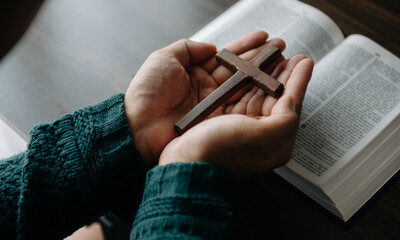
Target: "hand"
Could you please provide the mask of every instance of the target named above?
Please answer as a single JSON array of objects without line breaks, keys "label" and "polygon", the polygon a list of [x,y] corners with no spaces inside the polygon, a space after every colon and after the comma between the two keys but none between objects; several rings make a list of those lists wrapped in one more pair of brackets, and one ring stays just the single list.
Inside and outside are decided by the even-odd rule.
[{"label": "hand", "polygon": [[168,144],[162,153],[159,164],[163,165],[174,162],[209,162],[227,167],[235,176],[247,175],[267,171],[285,163],[290,159],[295,137],[298,127],[302,103],[313,68],[313,61],[302,56],[296,56],[291,59],[280,62],[273,71],[272,75],[285,85],[284,93],[278,100],[270,96],[266,96],[255,88],[248,92],[237,102],[227,105],[224,110],[225,115],[212,118],[202,122]]},{"label": "hand", "polygon": [[[214,57],[216,50],[214,45],[184,40],[180,40],[150,55],[133,79],[128,89],[124,100],[127,119],[137,148],[149,166],[157,164],[161,152],[168,143],[177,136],[172,125],[177,121],[233,74],[224,67],[220,67]],[[258,31],[249,34],[226,46],[226,48],[246,59],[251,59],[262,48],[270,44],[274,44],[283,50],[284,44],[282,40],[277,39],[266,42],[268,35],[264,32]],[[250,89],[246,88],[231,99],[233,102]],[[213,116],[225,114],[222,107],[215,112]]]}]

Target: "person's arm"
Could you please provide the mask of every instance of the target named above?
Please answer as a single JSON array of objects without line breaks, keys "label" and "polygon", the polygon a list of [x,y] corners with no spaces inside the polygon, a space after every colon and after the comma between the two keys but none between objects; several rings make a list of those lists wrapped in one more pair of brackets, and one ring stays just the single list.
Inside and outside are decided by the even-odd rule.
[{"label": "person's arm", "polygon": [[[256,88],[251,89],[247,88],[242,95],[224,105],[223,109],[217,110],[212,117],[202,122],[190,129],[182,135],[174,138],[163,148],[158,162],[159,166],[150,171],[147,176],[145,192],[134,223],[131,239],[225,239],[229,237],[230,222],[229,217],[231,213],[224,195],[230,186],[229,173],[235,176],[251,175],[268,171],[287,162],[290,158],[296,132],[298,128],[301,106],[313,66],[312,61],[303,56],[296,56],[291,59],[281,61],[270,74],[285,85],[285,90],[282,96],[278,99],[266,95]],[[194,54],[176,54],[191,49],[194,43],[186,43],[187,48],[180,46],[178,42],[162,50],[159,54],[163,53],[168,56],[194,56]],[[217,68],[217,63],[207,62],[202,65],[216,80],[223,70]],[[264,41],[254,41],[260,44],[253,50],[242,54],[244,58],[250,58],[269,43]],[[246,48],[258,33],[243,38],[245,44],[240,45],[232,44],[239,49]]]},{"label": "person's arm", "polygon": [[227,239],[229,234],[231,211],[225,199],[228,192],[231,186],[231,177],[228,171],[224,168],[216,165],[204,163],[176,163],[163,166],[159,166],[154,168],[148,172],[143,200],[137,213],[131,234],[131,239]]},{"label": "person's arm", "polygon": [[124,109],[124,95],[120,94],[114,96],[107,100],[94,106],[88,107],[66,116],[50,124],[42,124],[34,128],[31,132],[31,138],[26,152],[0,162],[0,239],[12,239],[16,236],[20,239],[60,239],[69,235],[78,228],[108,211],[124,204],[129,203],[132,215],[140,200],[145,178],[146,168],[144,163],[134,145],[127,122]]}]

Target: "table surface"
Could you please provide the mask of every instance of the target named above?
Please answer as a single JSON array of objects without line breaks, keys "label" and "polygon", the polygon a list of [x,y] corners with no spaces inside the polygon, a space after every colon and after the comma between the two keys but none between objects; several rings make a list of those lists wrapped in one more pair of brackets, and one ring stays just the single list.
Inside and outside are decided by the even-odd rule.
[{"label": "table surface", "polygon": [[[61,0],[59,1],[48,1],[43,5],[34,22],[19,42],[0,63],[0,112],[26,135],[34,125],[40,122],[53,120],[67,113],[103,100],[116,93],[125,91],[132,77],[150,53],[178,39],[189,36],[236,0],[171,0],[167,1],[147,0],[114,1],[100,0]],[[264,239],[270,236],[277,236],[283,239],[295,237],[313,239],[400,239],[400,182],[398,174],[345,225],[294,188],[272,173],[241,181],[236,188],[234,206],[236,215],[234,219],[235,235],[238,239]],[[331,1],[303,0],[327,13],[339,26],[345,35],[359,33],[367,36],[400,57],[400,5],[398,0],[345,0]]]}]

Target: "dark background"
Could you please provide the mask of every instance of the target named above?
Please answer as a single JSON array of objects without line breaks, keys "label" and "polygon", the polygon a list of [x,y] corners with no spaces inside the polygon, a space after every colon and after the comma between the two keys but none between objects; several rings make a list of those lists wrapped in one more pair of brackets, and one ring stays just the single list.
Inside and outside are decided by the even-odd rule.
[{"label": "dark background", "polygon": [[[1,53],[9,46],[24,32],[24,25],[33,18],[35,9],[40,9],[32,24],[20,40],[8,54],[0,60],[0,112],[26,135],[34,125],[40,122],[53,120],[67,113],[103,100],[116,93],[125,91],[132,77],[149,54],[153,51],[181,38],[188,37],[236,0],[113,0],[69,0],[47,1],[41,6],[41,1],[15,1],[4,1],[19,14],[2,13],[0,17],[1,43]],[[274,174],[267,174],[238,183],[233,202],[237,214],[234,219],[235,235],[238,239],[265,239],[271,236],[280,239],[296,238],[301,239],[400,239],[400,181],[397,174],[349,223],[344,224]],[[318,8],[330,16],[339,26],[345,34],[360,33],[372,39],[396,55],[400,57],[400,0],[340,0],[334,1],[302,0]],[[11,26],[13,30],[6,33],[3,29]]]}]

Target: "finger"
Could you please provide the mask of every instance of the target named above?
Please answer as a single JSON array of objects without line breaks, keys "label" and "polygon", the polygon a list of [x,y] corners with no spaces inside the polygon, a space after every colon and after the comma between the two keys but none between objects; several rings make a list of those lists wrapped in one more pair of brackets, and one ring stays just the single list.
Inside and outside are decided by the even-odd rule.
[{"label": "finger", "polygon": [[[230,43],[223,47],[225,48],[237,55],[239,55],[251,49],[256,48],[261,45],[265,43],[268,37],[267,33],[263,31],[256,31],[249,33],[234,41]],[[207,72],[211,73],[216,67],[220,65],[216,60],[215,58],[209,60],[202,64],[202,66]]]},{"label": "finger", "polygon": [[[285,44],[282,39],[278,39],[276,38],[262,44],[257,47],[250,49],[242,54],[236,54],[241,58],[247,61],[251,60],[253,58],[258,54],[264,49],[272,45],[274,45],[281,49],[281,53],[284,50],[285,46]],[[210,69],[206,69],[214,78],[220,84],[222,84],[227,78],[233,74],[229,69],[225,67],[220,65],[216,60],[217,59],[213,58],[208,61],[212,60],[216,62],[215,63]]]},{"label": "finger", "polygon": [[258,88],[254,87],[249,91],[242,97],[240,99],[234,106],[231,110],[230,114],[246,114],[247,109],[249,102],[256,93],[257,89]]},{"label": "finger", "polygon": [[[257,48],[250,50],[239,56],[240,57],[245,60],[250,60],[253,58],[264,49],[273,44],[275,44],[279,46],[283,50],[285,46],[283,40],[279,39],[272,39],[272,40],[266,43],[265,43]],[[233,72],[232,72],[227,68],[223,66],[219,66],[213,71],[212,76],[216,82],[218,86],[219,86],[225,82],[228,78],[234,74]],[[239,91],[231,98],[226,102],[229,104],[238,101],[251,87],[245,87]]]},{"label": "finger", "polygon": [[234,107],[234,104],[229,104],[225,105],[225,107],[223,112],[225,113],[223,114],[230,114],[232,111]]},{"label": "finger", "polygon": [[257,89],[255,94],[252,97],[249,102],[247,106],[246,113],[246,115],[251,116],[260,116],[262,111],[263,103],[266,97],[266,95],[264,91],[256,87],[255,88]]},{"label": "finger", "polygon": [[223,47],[234,53],[238,55],[243,53],[264,43],[265,43],[269,36],[265,31],[262,31],[258,30],[249,33],[241,37],[237,40],[231,42]]},{"label": "finger", "polygon": [[[285,43],[280,39],[274,39],[270,41],[266,43],[265,43],[257,48],[251,50],[239,56],[245,60],[249,60],[253,58],[265,48],[274,44],[278,45],[282,50],[285,48]],[[223,66],[219,66],[213,71],[212,76],[218,86],[219,86],[224,83],[227,79],[234,74],[234,73],[227,68]],[[232,97],[225,103],[229,104],[234,103],[236,102],[244,96],[252,87],[250,84],[250,86],[246,85],[245,87],[241,89]],[[250,110],[253,112],[254,108]],[[257,110],[258,113],[261,110]],[[278,62],[280,61],[275,61]]]},{"label": "finger", "polygon": [[[272,74],[272,76],[285,85],[288,82],[288,80],[297,64],[302,60],[306,58],[305,56],[301,55],[297,55],[288,60],[287,60],[280,62],[275,69]],[[261,111],[263,116],[269,116],[274,106],[277,101],[277,99],[272,97],[267,97],[265,100]],[[288,91],[286,86],[285,86],[285,88],[284,92]]]},{"label": "finger", "polygon": [[[263,91],[259,89],[259,94],[257,94],[250,100],[248,108],[248,115],[250,115],[269,116],[272,108],[275,104],[277,100],[274,97],[266,95]],[[288,60],[281,60],[279,63],[271,67],[275,68],[268,71],[272,72],[270,76],[276,79],[286,66],[288,62]]]},{"label": "finger", "polygon": [[[286,85],[287,82],[292,73],[292,72],[300,61],[306,58],[304,55],[297,55],[289,59],[289,60],[284,66],[283,70],[281,70],[277,79],[277,80],[285,85]],[[279,72],[279,69],[278,70]]]},{"label": "finger", "polygon": [[[247,162],[246,165],[250,165],[263,167],[263,171],[269,169],[285,162],[290,157],[290,147],[291,141],[294,137],[298,129],[299,119],[297,115],[292,108],[290,104],[287,105],[289,114],[275,115],[276,116],[264,117],[258,119],[246,117],[240,121],[240,127],[231,127],[231,130],[235,136],[240,136],[237,140],[247,144],[245,144],[250,152],[255,152],[251,159],[256,160],[255,162]],[[263,162],[266,157],[268,162]],[[283,154],[280,157],[278,153]],[[289,151],[284,151],[285,149]]]},{"label": "finger", "polygon": [[[300,115],[302,102],[303,102],[306,91],[306,89],[311,78],[313,68],[314,64],[312,60],[308,58],[305,58],[300,61],[295,67],[292,71],[288,80],[287,81],[284,92],[282,96],[278,102],[281,100],[289,99],[293,104],[297,114]],[[275,111],[280,112],[279,105],[276,105],[272,110],[274,114]]]},{"label": "finger", "polygon": [[253,118],[246,116],[241,115],[243,120],[237,123],[240,123],[240,127],[233,128],[239,136],[246,136],[244,140],[255,143],[260,144],[260,146],[276,146],[281,144],[289,140],[296,133],[298,126],[299,122],[299,118],[295,111],[294,104],[290,99],[286,99],[280,103],[280,111],[273,115],[267,117]]},{"label": "finger", "polygon": [[[253,123],[253,126],[257,125],[257,127],[253,127],[254,130],[252,134],[255,136],[252,140],[257,143],[260,148],[264,147],[266,152],[265,151],[264,158],[262,158],[269,162],[260,162],[260,167],[264,166],[263,169],[270,169],[276,166],[285,162],[290,156],[291,144],[297,132],[299,124],[299,118],[295,112],[293,108],[291,108],[291,104],[288,102],[289,104],[286,105],[288,113],[286,114],[273,115],[268,117],[262,117],[258,119],[254,119],[256,123]],[[284,155],[287,153],[289,155]]]},{"label": "finger", "polygon": [[212,44],[206,43],[195,42],[187,39],[182,39],[156,52],[156,54],[160,54],[166,56],[171,56],[178,60],[182,66],[187,67],[191,64],[202,62],[216,54],[216,46]]},{"label": "finger", "polygon": [[250,49],[252,50],[247,51],[240,55],[241,58],[246,60],[250,60],[253,58],[266,48],[271,47],[269,46],[273,45],[277,47],[283,52],[286,46],[284,41],[282,39],[278,38],[274,38],[270,40],[256,48]]},{"label": "finger", "polygon": [[285,60],[287,59],[280,61],[275,67],[272,71],[270,75],[272,77],[275,79],[278,79],[279,76],[283,71],[286,67],[287,64],[289,60]]},{"label": "finger", "polygon": [[[284,41],[279,38],[275,38],[268,41],[264,44],[254,49],[252,49],[240,55],[241,58],[246,60],[250,60],[254,58],[256,56],[262,51],[266,48],[271,47],[269,46],[273,45],[279,48],[281,52],[283,52],[286,46]],[[272,72],[279,63],[284,60],[284,57],[281,55],[279,59],[276,60],[271,64],[262,70],[268,74],[271,74]]]},{"label": "finger", "polygon": [[[264,116],[269,116],[274,105],[276,104],[277,100],[276,98],[269,96],[268,96],[264,99],[261,110],[261,115]],[[277,65],[271,74],[271,77],[275,78],[273,79],[278,79],[279,76],[283,71],[286,67],[289,61],[290,60],[283,60]]]}]

